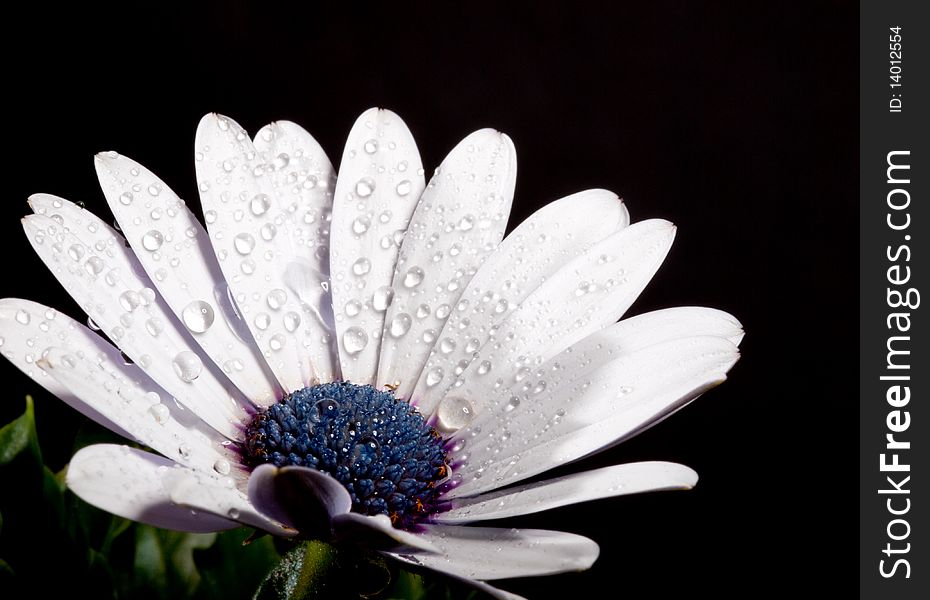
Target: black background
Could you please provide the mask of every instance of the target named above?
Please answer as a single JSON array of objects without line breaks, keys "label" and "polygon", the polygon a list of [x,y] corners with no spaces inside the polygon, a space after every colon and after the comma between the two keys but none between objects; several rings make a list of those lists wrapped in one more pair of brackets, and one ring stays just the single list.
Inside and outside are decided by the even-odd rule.
[{"label": "black background", "polygon": [[[548,201],[591,186],[612,189],[625,198],[634,220],[661,216],[679,225],[671,255],[629,314],[675,305],[706,305],[730,311],[748,332],[729,380],[665,423],[587,463],[592,466],[651,459],[684,462],[697,470],[702,480],[692,492],[645,495],[565,508],[514,521],[516,525],[572,530],[601,543],[601,558],[589,572],[505,583],[503,587],[540,598],[601,589],[610,596],[648,590],[661,597],[700,591],[727,597],[769,592],[837,595],[854,584],[856,391],[854,380],[858,121],[857,3],[844,2],[727,2],[571,3],[516,6],[442,3],[332,6],[307,1],[262,7],[213,2],[182,10],[164,2],[133,9],[104,3],[62,13],[39,2],[5,18],[3,111],[7,150],[0,231],[3,254],[0,296],[27,297],[81,315],[30,250],[19,226],[28,194],[47,191],[82,203],[98,214],[109,215],[92,170],[92,154],[113,148],[147,165],[196,207],[192,159],[194,130],[201,115],[214,110],[231,116],[253,132],[275,118],[302,123],[337,161],[355,116],[370,106],[390,107],[406,119],[429,171],[459,139],[476,128],[491,126],[510,134],[517,148],[519,170],[511,227]],[[4,361],[1,421],[21,413],[24,394],[36,395],[40,437],[55,468],[66,463],[79,418]]]}]

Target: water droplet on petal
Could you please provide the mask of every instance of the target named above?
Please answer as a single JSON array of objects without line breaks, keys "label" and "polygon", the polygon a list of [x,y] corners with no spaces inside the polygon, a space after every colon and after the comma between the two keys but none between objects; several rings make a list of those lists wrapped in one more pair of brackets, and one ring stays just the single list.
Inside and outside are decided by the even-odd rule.
[{"label": "water droplet on petal", "polygon": [[266,224],[262,226],[260,230],[260,234],[263,240],[268,241],[273,240],[277,233],[277,229],[275,225],[270,223],[266,223]]},{"label": "water droplet on petal", "polygon": [[120,305],[125,311],[130,312],[134,310],[142,303],[142,299],[139,293],[129,290],[122,293],[119,297],[119,301]]},{"label": "water droplet on petal", "polygon": [[284,347],[286,343],[286,339],[283,335],[279,334],[275,334],[270,338],[269,343],[269,347],[274,351],[280,351]]},{"label": "water droplet on petal", "polygon": [[184,381],[189,383],[195,380],[201,373],[204,365],[198,355],[190,351],[183,351],[175,356],[172,365],[177,376]]},{"label": "water droplet on petal", "polygon": [[367,154],[374,154],[378,149],[378,141],[374,139],[370,139],[365,142],[363,146],[364,150]]},{"label": "water droplet on petal", "polygon": [[266,330],[270,326],[271,322],[270,316],[266,313],[263,312],[256,315],[253,322],[256,327],[260,330]]},{"label": "water droplet on petal", "polygon": [[254,196],[250,202],[250,210],[254,216],[260,216],[266,213],[271,208],[271,200],[267,194],[259,193]]},{"label": "water droplet on petal", "polygon": [[374,291],[372,298],[372,307],[379,312],[384,312],[393,301],[394,293],[393,289],[388,286],[383,286]]},{"label": "water droplet on petal", "polygon": [[164,425],[168,421],[170,414],[168,407],[163,404],[159,403],[151,406],[148,411],[157,424]]},{"label": "water droplet on petal", "polygon": [[87,259],[85,263],[84,267],[88,274],[95,276],[99,274],[104,268],[104,262],[98,257],[94,256]]},{"label": "water droplet on petal", "polygon": [[189,330],[195,333],[204,333],[210,328],[214,321],[215,317],[215,313],[213,307],[207,302],[196,300],[188,304],[182,311],[182,321]]},{"label": "water droplet on petal", "polygon": [[389,330],[392,337],[399,338],[406,334],[410,328],[412,320],[409,314],[405,313],[399,313],[392,319]]},{"label": "water droplet on petal", "polygon": [[300,324],[300,315],[295,312],[287,312],[284,316],[283,320],[284,326],[287,331],[292,333],[297,330]]},{"label": "water droplet on petal", "polygon": [[520,400],[517,396],[512,396],[504,408],[505,412],[510,412],[517,408],[520,404]]},{"label": "water droplet on petal", "polygon": [[364,257],[357,259],[353,265],[352,270],[355,275],[360,276],[367,274],[371,268],[371,261],[368,259]]},{"label": "water droplet on petal", "polygon": [[369,228],[371,224],[369,218],[363,216],[355,219],[352,223],[352,231],[356,234],[360,235],[366,232]]},{"label": "water droplet on petal", "polygon": [[227,475],[230,473],[231,467],[230,463],[224,459],[219,459],[213,464],[213,468],[215,472],[221,475]]},{"label": "water droplet on petal", "polygon": [[151,252],[158,250],[162,245],[164,241],[164,236],[159,230],[151,230],[143,235],[142,242],[143,248]]},{"label": "water droplet on petal", "polygon": [[240,233],[234,237],[234,248],[239,254],[244,256],[250,254],[254,248],[256,243],[254,238],[251,234],[245,233]]},{"label": "water droplet on petal", "polygon": [[373,179],[366,177],[359,180],[356,185],[355,188],[356,195],[361,198],[366,198],[372,195],[375,188],[375,183]]},{"label": "water droplet on petal", "polygon": [[133,200],[133,194],[128,191],[122,193],[119,197],[119,202],[122,204],[127,206],[131,204]]},{"label": "water droplet on petal", "polygon": [[438,384],[442,379],[444,375],[443,369],[440,367],[434,367],[427,372],[426,383],[427,387],[432,387]]},{"label": "water droplet on petal", "polygon": [[70,246],[68,250],[69,257],[73,260],[77,262],[84,256],[84,249],[80,244],[75,244]]},{"label": "water droplet on petal", "polygon": [[358,315],[361,311],[362,307],[361,303],[357,300],[352,299],[347,302],[344,308],[345,314],[350,317],[354,317]]},{"label": "water droplet on petal", "polygon": [[285,290],[278,288],[279,289],[274,289],[268,293],[266,300],[268,306],[273,310],[279,310],[287,303],[287,294]]},{"label": "water droplet on petal", "polygon": [[442,427],[447,430],[457,430],[471,423],[475,415],[474,408],[468,400],[462,397],[456,396],[446,396],[441,400],[437,409],[437,416]]},{"label": "water droplet on petal", "polygon": [[360,327],[349,327],[343,334],[343,344],[345,349],[348,354],[353,355],[357,354],[364,349],[368,342],[368,336]]},{"label": "water droplet on petal", "polygon": [[421,284],[425,275],[422,268],[415,266],[409,268],[407,271],[403,281],[405,287],[412,288]]}]

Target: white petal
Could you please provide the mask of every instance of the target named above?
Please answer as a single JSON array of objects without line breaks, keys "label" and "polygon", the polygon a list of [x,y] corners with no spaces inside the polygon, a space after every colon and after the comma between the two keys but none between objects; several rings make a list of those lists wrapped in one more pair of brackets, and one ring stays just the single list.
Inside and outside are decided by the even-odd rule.
[{"label": "white petal", "polygon": [[680,464],[661,462],[641,462],[613,466],[584,472],[486,494],[472,498],[453,500],[451,510],[433,516],[434,522],[446,524],[458,524],[488,519],[498,519],[543,511],[562,506],[604,498],[654,491],[681,489],[689,489],[697,483],[697,474],[691,469]]},{"label": "white petal", "polygon": [[412,218],[399,255],[392,285],[393,301],[387,313],[378,377],[378,383],[398,384],[397,396],[409,397],[429,352],[449,313],[482,263],[501,241],[511,208],[516,175],[516,154],[510,138],[495,130],[485,129],[470,134],[449,153],[431,179]]},{"label": "white petal", "polygon": [[422,163],[412,135],[400,117],[389,110],[372,108],[362,114],[355,123],[348,137],[339,171],[333,208],[332,240],[330,261],[334,310],[340,359],[344,379],[359,384],[374,383],[385,316],[382,297],[391,287],[399,245],[424,186]]},{"label": "white petal", "polygon": [[[165,302],[188,329],[205,354],[213,360],[246,397],[262,405],[273,403],[280,395],[277,383],[232,304],[229,290],[203,227],[181,199],[161,180],[143,166],[114,152],[97,154],[95,165],[99,181],[108,203],[136,256]],[[155,252],[149,251],[142,241],[152,239],[149,232],[159,232],[166,240]]]},{"label": "white petal", "polygon": [[[500,435],[503,430],[531,430],[546,423],[522,423],[520,418],[528,418],[535,413],[527,408],[540,410],[549,416],[564,404],[566,398],[573,398],[576,394],[575,384],[606,364],[652,345],[692,337],[721,337],[737,345],[743,334],[740,323],[729,314],[718,310],[696,307],[682,307],[655,311],[623,320],[592,334],[553,357],[518,380],[489,390],[486,405],[505,407],[504,415],[488,410],[472,421],[466,429],[456,434],[457,438],[469,437],[474,443]],[[481,429],[481,435],[473,434],[476,429]],[[521,411],[512,410],[517,406],[523,406]]]},{"label": "white petal", "polygon": [[163,484],[168,489],[171,500],[176,503],[190,508],[199,512],[204,511],[238,521],[244,524],[264,530],[278,536],[289,537],[296,535],[296,530],[285,526],[263,514],[252,505],[246,495],[231,477],[188,469],[174,468],[163,474]]},{"label": "white petal", "polygon": [[[628,212],[616,195],[606,190],[588,190],[555,201],[543,207],[524,221],[489,255],[465,289],[461,299],[445,305],[444,311],[434,311],[434,318],[417,321],[416,339],[404,338],[406,345],[417,342],[419,350],[409,350],[401,354],[400,364],[415,364],[425,359],[430,348],[427,377],[432,381],[440,381],[437,374],[442,373],[448,382],[461,373],[486,338],[482,334],[506,319],[512,310],[562,266],[608,236],[630,224]],[[420,336],[426,324],[443,333],[434,345],[424,343]],[[435,407],[433,399],[415,394],[414,399],[425,414],[431,414]],[[407,390],[411,389],[415,379],[425,377],[418,374],[408,379]],[[593,213],[599,217],[592,222],[590,217]],[[438,319],[436,313],[449,319]]]},{"label": "white petal", "polygon": [[43,351],[57,341],[62,346],[65,338],[69,347],[76,347],[93,355],[102,352],[109,357],[119,353],[109,343],[55,310],[27,300],[7,298],[0,301],[0,353],[24,373],[47,390],[87,417],[120,435],[128,438],[132,437],[125,429],[103,415],[98,409],[84,401],[37,366],[36,362],[41,358]]},{"label": "white petal", "polygon": [[299,466],[277,467],[266,464],[258,466],[249,478],[248,492],[251,502],[261,511],[307,536],[327,539],[332,531],[332,522],[335,517],[350,510],[352,502],[347,489],[331,476],[314,469]]},{"label": "white petal", "polygon": [[[474,352],[458,377],[439,382],[430,374],[436,367],[428,366],[413,396],[421,402],[421,410],[428,415],[434,406],[438,426],[447,431],[454,431],[482,412],[495,387],[521,381],[537,366],[588,335],[616,321],[634,301],[656,271],[670,248],[675,230],[670,223],[660,220],[650,220],[633,224],[606,238],[563,266],[532,292],[497,325],[484,331],[475,330],[467,334],[479,339],[480,349]],[[466,315],[483,309],[479,306],[467,308]]]},{"label": "white petal", "polygon": [[393,549],[397,551],[408,550],[427,552],[436,552],[437,548],[422,536],[395,528],[387,515],[382,514],[370,516],[352,512],[347,512],[334,517],[334,531],[336,535],[336,540],[360,545],[371,548]]},{"label": "white petal", "polygon": [[163,483],[163,474],[174,469],[174,463],[161,457],[124,446],[104,445],[94,445],[83,448],[73,456],[68,468],[66,481],[69,488],[83,500],[102,509],[128,519],[163,528],[192,532],[210,532],[239,527],[237,522],[208,513],[192,511],[173,502]]},{"label": "white petal", "polygon": [[329,265],[330,232],[336,173],[324,151],[312,136],[300,126],[288,121],[277,121],[262,128],[255,136],[254,145],[266,164],[266,177],[270,177],[281,212],[275,216],[274,230],[264,225],[258,232],[263,239],[273,235],[276,251],[287,258],[276,265],[293,265],[283,271],[285,284],[289,293],[293,292],[303,311],[296,327],[291,314],[286,328],[294,326],[303,339],[299,340],[321,382],[338,380],[340,372],[331,297],[329,286]]},{"label": "white petal", "polygon": [[216,430],[230,438],[240,436],[239,424],[245,420],[244,406],[249,404],[210,360],[204,362],[197,353],[198,347],[154,290],[138,261],[120,237],[94,215],[62,200],[62,206],[49,216],[31,215],[23,219],[24,229],[33,248],[63,286],[111,340],[158,384]]},{"label": "white petal", "polygon": [[571,379],[553,399],[562,401],[540,402],[538,406],[504,406],[491,409],[500,415],[499,424],[484,440],[471,440],[471,433],[484,436],[479,426],[458,432],[459,446],[451,458],[464,464],[453,465],[454,488],[445,494],[447,498],[466,496],[505,486],[568,462],[581,458],[628,437],[692,400],[707,389],[724,381],[726,373],[738,359],[738,349],[729,340],[713,337],[693,337],[653,345],[608,363],[586,376]]},{"label": "white petal", "polygon": [[588,538],[564,532],[526,529],[507,529],[435,525],[428,525],[420,535],[437,547],[439,554],[390,554],[396,558],[403,561],[460,577],[486,580],[541,575],[583,570],[589,568],[597,558],[599,551],[597,544]]},{"label": "white petal", "polygon": [[[320,313],[327,284],[325,275],[314,269],[312,260],[294,254],[286,207],[281,205],[270,171],[276,168],[290,168],[290,161],[268,164],[242,128],[230,119],[213,114],[204,117],[199,124],[195,141],[196,165],[200,194],[211,242],[238,309],[270,367],[287,393],[299,389],[319,378],[310,359],[311,355],[328,356],[325,341],[311,338],[300,325],[312,319],[322,319]],[[267,229],[269,225],[277,227],[272,237]]]},{"label": "white petal", "polygon": [[[221,436],[188,411],[180,407],[162,391],[151,383],[143,373],[127,371],[126,366],[98,354],[87,354],[81,350],[73,351],[53,346],[45,348],[37,364],[63,386],[85,402],[120,424],[131,433],[131,438],[148,446],[179,463],[208,471],[214,469],[215,465],[229,465],[236,463],[236,457],[223,449]],[[132,375],[142,376],[133,380]]]}]

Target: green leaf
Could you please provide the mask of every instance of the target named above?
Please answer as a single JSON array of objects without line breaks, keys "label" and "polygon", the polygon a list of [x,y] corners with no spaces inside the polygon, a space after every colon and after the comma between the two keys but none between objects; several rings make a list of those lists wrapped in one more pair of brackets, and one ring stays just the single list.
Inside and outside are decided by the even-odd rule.
[{"label": "green leaf", "polygon": [[8,465],[21,454],[28,453],[35,459],[37,463],[41,464],[41,454],[36,436],[33,401],[31,396],[26,396],[26,410],[21,416],[4,426],[0,430],[0,467]]}]

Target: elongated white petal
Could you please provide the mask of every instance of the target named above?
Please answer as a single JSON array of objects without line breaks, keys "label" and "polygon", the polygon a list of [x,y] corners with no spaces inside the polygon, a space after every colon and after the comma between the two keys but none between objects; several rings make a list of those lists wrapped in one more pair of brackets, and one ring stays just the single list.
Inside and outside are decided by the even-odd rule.
[{"label": "elongated white petal", "polygon": [[588,455],[640,431],[650,423],[681,407],[707,389],[724,381],[726,373],[738,359],[738,349],[729,340],[713,337],[693,337],[653,345],[604,365],[587,376],[571,380],[558,397],[561,401],[541,402],[538,406],[506,405],[492,409],[501,416],[482,443],[473,443],[465,429],[458,433],[459,444],[451,458],[455,461],[453,478],[454,488],[445,494],[449,498],[467,496],[502,487]]},{"label": "elongated white petal", "polygon": [[[181,199],[160,179],[140,164],[113,151],[97,155],[95,165],[99,181],[108,203],[136,256],[155,287],[173,312],[187,328],[204,353],[212,359],[247,398],[263,406],[272,403],[281,395],[277,384],[241,318],[235,311],[229,290],[203,227]],[[145,240],[154,240],[158,234],[165,240],[155,252],[145,245]]]},{"label": "elongated white petal", "polygon": [[203,512],[197,512],[173,502],[163,482],[164,474],[175,469],[175,463],[164,458],[124,446],[106,445],[94,445],[83,448],[73,456],[68,468],[66,481],[69,488],[82,499],[97,507],[125,518],[158,527],[190,532],[209,532],[235,528],[240,525],[236,521]]},{"label": "elongated white petal", "polygon": [[348,137],[341,163],[334,197],[331,253],[330,257],[333,299],[340,359],[344,378],[358,384],[374,383],[385,316],[385,303],[389,298],[399,246],[424,187],[422,163],[412,135],[400,117],[389,110],[372,108],[363,113],[356,121]]},{"label": "elongated white petal", "polygon": [[500,243],[510,211],[516,177],[516,154],[510,138],[495,130],[485,129],[470,134],[451,151],[434,174],[419,203],[400,251],[392,284],[393,300],[388,310],[377,382],[398,385],[396,393],[402,397],[409,397],[429,353],[450,313],[479,267]]},{"label": "elongated white petal", "polygon": [[285,329],[294,328],[303,353],[308,357],[319,381],[326,382],[338,379],[340,372],[329,278],[330,231],[336,174],[328,157],[313,137],[301,127],[289,121],[277,121],[262,128],[255,136],[254,146],[265,163],[265,176],[270,177],[280,212],[274,216],[274,223],[267,223],[258,231],[262,240],[271,237],[275,240],[275,251],[280,253],[281,260],[274,263],[283,268],[283,281],[289,294],[293,294],[301,309],[288,317]]},{"label": "elongated white petal", "polygon": [[347,489],[331,476],[314,469],[299,466],[277,467],[265,463],[253,471],[248,483],[248,492],[251,502],[261,511],[307,536],[328,539],[332,532],[332,522],[335,517],[350,510],[352,502]]},{"label": "elongated white petal", "polygon": [[436,547],[422,536],[395,528],[387,515],[382,514],[370,516],[352,512],[347,512],[337,515],[334,519],[333,526],[336,540],[361,545],[372,548],[400,551],[411,550],[422,552],[437,552]]},{"label": "elongated white petal", "polygon": [[188,507],[199,512],[204,511],[234,520],[247,525],[258,528],[278,536],[289,537],[296,535],[296,530],[285,526],[258,511],[250,502],[246,494],[239,488],[231,477],[196,470],[175,468],[163,474],[163,483],[168,490],[171,500],[177,504]]},{"label": "elongated white petal", "polygon": [[74,351],[52,346],[45,348],[37,364],[71,393],[123,426],[131,433],[131,437],[181,464],[207,471],[218,467],[228,470],[237,458],[223,448],[220,435],[205,425],[194,415],[180,407],[163,392],[141,373],[131,371],[119,362],[118,356],[107,358],[97,354],[88,354],[79,349]]},{"label": "elongated white petal", "polygon": [[562,506],[604,498],[653,491],[680,489],[689,489],[697,483],[697,474],[691,469],[680,464],[661,462],[640,462],[613,466],[584,472],[469,498],[453,500],[453,509],[433,516],[435,522],[445,524],[459,524],[488,519],[498,519],[543,511]]},{"label": "elongated white petal", "polygon": [[[414,397],[418,399],[425,414],[435,413],[438,426],[447,431],[454,431],[467,424],[485,409],[486,399],[493,396],[495,386],[522,381],[534,365],[539,365],[579,340],[616,321],[634,301],[658,268],[670,248],[675,230],[670,223],[660,220],[650,220],[633,224],[606,238],[563,266],[531,293],[498,324],[483,331],[475,330],[469,334],[479,340],[479,347],[461,367],[460,375],[446,378],[434,376],[442,367],[428,365],[418,384]],[[482,307],[470,307],[466,313],[477,311]],[[447,322],[446,330],[454,326]]]},{"label": "elongated white petal", "polygon": [[87,417],[120,435],[128,438],[132,437],[125,429],[77,396],[43,370],[36,364],[45,349],[65,339],[70,347],[75,347],[94,355],[101,353],[110,358],[119,352],[104,340],[57,311],[31,301],[13,298],[0,299],[0,353],[24,373],[51,393]]},{"label": "elongated white petal", "polygon": [[[313,262],[301,256],[296,256],[285,217],[288,208],[281,206],[270,171],[276,168],[289,168],[291,161],[267,164],[244,130],[229,118],[213,114],[204,117],[199,124],[195,141],[197,178],[211,243],[237,306],[260,350],[286,392],[297,390],[319,377],[310,359],[312,346],[318,357],[328,354],[319,341],[305,335],[300,323],[312,318],[320,318],[320,306],[327,283],[325,275],[313,268]],[[310,293],[310,287],[319,290],[319,294]]]},{"label": "elongated white petal", "polygon": [[[62,208],[50,215],[31,215],[22,220],[28,239],[39,256],[63,286],[94,321],[120,349],[164,389],[212,427],[229,438],[240,436],[239,424],[246,418],[243,408],[249,403],[210,360],[204,362],[187,332],[152,288],[151,282],[123,239],[94,215],[63,200]],[[164,244],[164,238],[152,241]]]},{"label": "elongated white petal", "polygon": [[[566,398],[575,398],[577,381],[589,381],[589,375],[606,364],[653,345],[693,337],[720,337],[737,345],[743,334],[740,323],[729,314],[718,310],[696,307],[681,307],[656,311],[623,320],[592,334],[553,357],[537,368],[524,372],[524,377],[507,385],[496,386],[487,393],[486,404],[505,408],[503,416],[494,411],[487,411],[472,421],[466,429],[457,434],[458,438],[468,438],[479,444],[509,428],[533,428],[546,423],[529,424],[520,422],[521,417],[534,414],[537,409],[549,415],[564,405]],[[518,411],[513,411],[518,406],[523,408]]]},{"label": "elongated white petal", "polygon": [[[415,321],[419,329],[411,330],[414,335],[388,344],[382,358],[385,364],[391,360],[400,360],[401,364],[415,363],[427,356],[422,352],[390,353],[390,349],[398,345],[397,350],[415,343],[421,351],[430,350],[428,365],[430,381],[437,381],[440,372],[448,381],[459,375],[485,340],[474,332],[487,332],[508,317],[511,311],[562,266],[608,236],[630,224],[628,212],[616,195],[606,190],[588,190],[555,201],[543,207],[524,221],[490,254],[469,283],[460,299],[435,311],[432,319],[420,319]],[[428,335],[429,339],[441,338],[434,344],[425,343],[420,335],[425,323],[434,326]],[[428,414],[434,409],[432,404],[414,395],[423,411]],[[415,381],[409,380],[406,389],[411,389]],[[597,220],[591,221],[591,214],[599,215]]]},{"label": "elongated white petal", "polygon": [[507,529],[434,525],[428,525],[420,535],[437,547],[439,554],[421,554],[391,555],[403,561],[460,577],[486,580],[541,575],[583,570],[591,566],[599,554],[599,548],[595,542],[582,536],[563,532],[527,529]]}]

